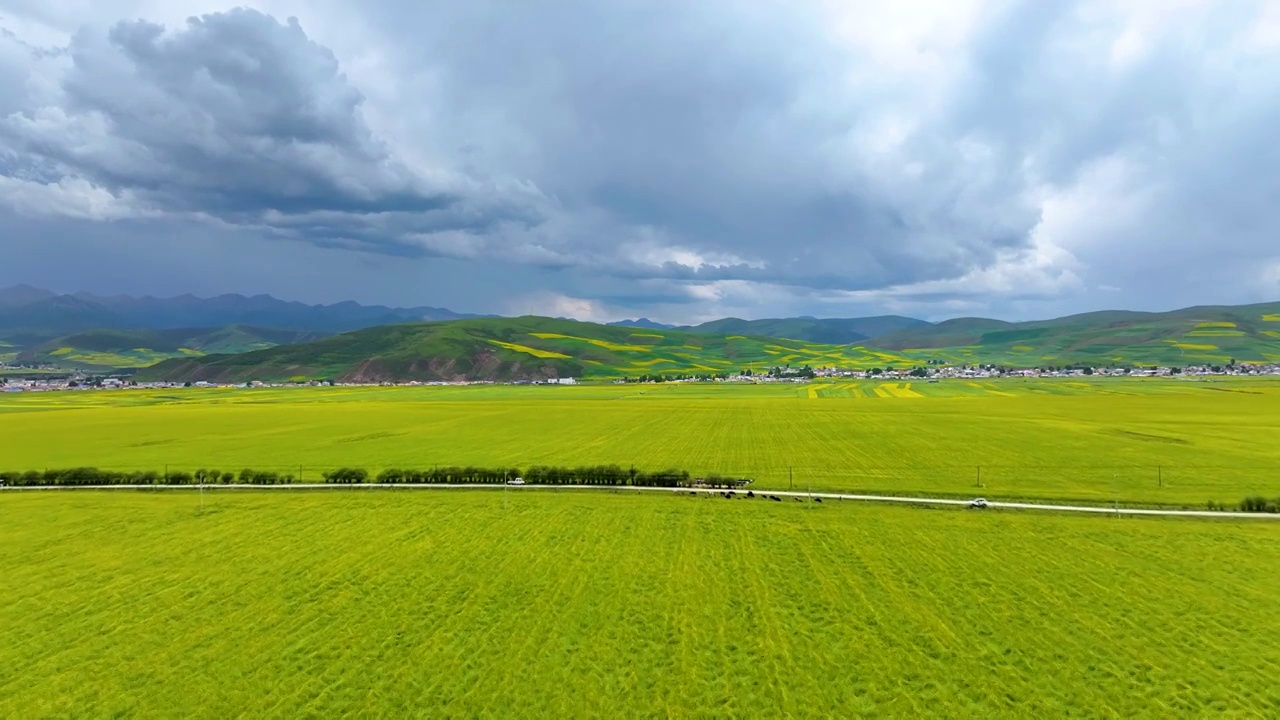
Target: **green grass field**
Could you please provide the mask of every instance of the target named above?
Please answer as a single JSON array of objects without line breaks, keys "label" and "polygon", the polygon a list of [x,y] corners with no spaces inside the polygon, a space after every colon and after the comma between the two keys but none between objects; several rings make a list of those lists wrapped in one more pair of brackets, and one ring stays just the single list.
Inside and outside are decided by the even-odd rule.
[{"label": "green grass field", "polygon": [[0,437],[5,438],[4,469],[20,470],[89,465],[117,469],[274,469],[316,480],[322,470],[344,465],[380,468],[443,465],[515,466],[614,463],[651,470],[673,467],[757,478],[758,487],[828,490],[860,490],[1195,505],[1211,501],[1235,503],[1247,495],[1280,496],[1280,458],[1274,435],[1280,424],[1280,382],[1265,379],[1200,382],[1186,380],[1102,379],[1074,380],[813,383],[805,385],[614,385],[571,387],[472,386],[468,387],[242,389],[0,394]]},{"label": "green grass field", "polygon": [[1273,632],[1280,626],[1280,544],[1270,523],[1065,517],[1034,513],[939,510],[563,491],[221,491],[208,494],[202,514],[195,493],[82,492],[0,493],[0,717],[334,717],[338,716],[565,717],[691,716],[740,717],[1164,717],[1218,713],[1244,718],[1280,715],[1280,647]]}]

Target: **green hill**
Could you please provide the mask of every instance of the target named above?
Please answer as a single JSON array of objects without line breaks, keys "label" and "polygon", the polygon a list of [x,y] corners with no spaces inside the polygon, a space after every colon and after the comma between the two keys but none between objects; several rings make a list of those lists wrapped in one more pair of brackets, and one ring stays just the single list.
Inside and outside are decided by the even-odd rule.
[{"label": "green hill", "polygon": [[320,333],[276,330],[241,326],[230,326],[218,328],[159,330],[92,330],[44,341],[23,348],[12,354],[15,362],[26,364],[46,363],[69,369],[94,370],[146,367],[171,358],[198,357],[208,354],[239,353],[293,343],[314,341],[324,336]]},{"label": "green hill", "polygon": [[616,377],[671,373],[715,374],[736,373],[747,367],[760,372],[771,366],[834,365],[865,367],[911,362],[906,356],[854,346],[838,346],[739,335],[713,336],[683,331],[633,328],[529,316],[395,325],[357,331],[302,345],[283,346],[251,353],[167,361],[140,373],[138,379],[238,381],[330,378],[340,381],[530,380],[557,377]]},{"label": "green hill", "polygon": [[1050,320],[1018,323],[972,318],[947,321],[933,326],[898,331],[875,338],[867,342],[912,356],[952,362],[992,363],[1023,367],[1080,362],[1156,365],[1223,364],[1232,359],[1253,362],[1280,362],[1280,302],[1242,306],[1203,306],[1161,313],[1114,311],[1088,313]]},{"label": "green hill", "polygon": [[1024,367],[1086,363],[1098,365],[1155,365],[1224,364],[1233,359],[1244,362],[1280,362],[1280,303],[1230,308],[1194,308],[1167,313],[1100,312],[1026,324],[976,318],[961,318],[922,328],[895,331],[864,343],[828,344],[741,334],[710,335],[699,332],[606,325],[540,317],[492,318],[393,325],[361,330],[309,343],[279,346],[247,353],[172,358],[139,373],[139,379],[227,382],[316,379],[360,382],[478,380],[508,381],[563,377],[609,378],[666,374],[733,374],[747,368],[759,373],[773,366],[910,367],[927,363],[990,364]]}]

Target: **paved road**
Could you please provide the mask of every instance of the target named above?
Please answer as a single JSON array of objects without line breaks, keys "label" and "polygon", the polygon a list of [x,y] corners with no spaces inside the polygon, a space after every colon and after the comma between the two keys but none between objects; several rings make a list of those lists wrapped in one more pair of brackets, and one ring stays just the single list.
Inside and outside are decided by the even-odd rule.
[{"label": "paved road", "polygon": [[[1037,503],[988,501],[988,508],[1139,516],[1251,519],[1280,521],[1280,514],[1221,511],[1146,509]],[[493,484],[432,484],[376,483],[352,484],[301,483],[285,485],[208,485],[204,488],[211,491],[242,490],[294,490],[461,489],[499,489]],[[889,496],[884,495],[762,490],[755,494],[800,498],[820,498],[824,500],[895,503],[942,506],[968,506],[969,500],[946,498]],[[722,494],[723,490],[700,488],[684,488],[609,486],[524,485],[506,487],[513,491],[560,490],[587,490],[625,492],[649,492]],[[56,486],[0,487],[0,492],[88,490],[199,490],[199,485],[113,485],[109,486]]]}]

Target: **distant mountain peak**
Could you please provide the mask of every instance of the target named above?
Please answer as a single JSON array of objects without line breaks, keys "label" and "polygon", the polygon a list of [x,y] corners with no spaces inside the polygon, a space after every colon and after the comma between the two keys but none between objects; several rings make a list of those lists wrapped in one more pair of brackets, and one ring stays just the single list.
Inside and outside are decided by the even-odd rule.
[{"label": "distant mountain peak", "polygon": [[392,308],[379,305],[367,306],[349,300],[328,306],[281,300],[267,294],[257,294],[249,297],[239,294],[224,294],[204,299],[189,293],[169,298],[117,296],[104,297],[85,292],[63,295],[27,286],[16,286],[0,291],[0,333],[23,332],[52,337],[93,329],[154,329],[203,328],[237,325],[303,332],[336,333],[377,326],[409,322],[448,320],[477,317],[441,308]]},{"label": "distant mountain peak", "polygon": [[48,299],[57,296],[54,292],[24,284],[19,284],[11,287],[0,289],[0,308],[17,307]]},{"label": "distant mountain peak", "polygon": [[654,321],[644,317],[633,319],[626,319],[609,323],[606,325],[620,327],[633,327],[643,329],[649,329],[662,330],[675,328],[675,326]]},{"label": "distant mountain peak", "polygon": [[841,345],[862,342],[876,336],[901,330],[931,326],[927,321],[898,316],[877,316],[858,318],[823,318],[803,317],[745,320],[738,318],[725,318],[682,329],[705,334],[729,334],[762,336]]}]

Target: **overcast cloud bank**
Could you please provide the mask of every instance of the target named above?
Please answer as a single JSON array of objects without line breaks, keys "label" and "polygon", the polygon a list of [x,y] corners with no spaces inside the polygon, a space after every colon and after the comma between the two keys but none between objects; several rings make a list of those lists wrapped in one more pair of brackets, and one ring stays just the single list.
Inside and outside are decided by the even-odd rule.
[{"label": "overcast cloud bank", "polygon": [[723,316],[910,314],[931,318],[978,313],[1018,319],[1109,307],[1156,308],[1280,299],[1280,153],[1272,137],[1280,122],[1280,10],[1265,2],[942,2],[905,9],[845,2],[453,3],[220,2],[0,2],[0,220],[7,227],[0,281],[106,292],[266,292],[308,300],[442,305],[475,312],[536,312],[601,320],[640,315],[681,323]]}]

